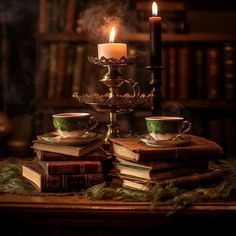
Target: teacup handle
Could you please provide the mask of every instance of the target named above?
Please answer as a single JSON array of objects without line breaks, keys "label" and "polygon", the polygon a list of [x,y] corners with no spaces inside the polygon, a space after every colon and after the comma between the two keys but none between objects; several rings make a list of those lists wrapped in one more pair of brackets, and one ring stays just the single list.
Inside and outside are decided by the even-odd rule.
[{"label": "teacup handle", "polygon": [[191,130],[192,126],[191,122],[190,122],[186,120],[184,122],[183,120],[182,126],[182,130],[181,128],[180,134],[185,134],[189,132]]},{"label": "teacup handle", "polygon": [[91,123],[93,123],[95,124],[91,126],[86,132],[87,133],[91,131],[96,128],[98,124],[98,120],[95,116],[91,116],[90,119]]},{"label": "teacup handle", "polygon": [[179,134],[181,134],[188,133],[191,129],[192,125],[191,122],[187,121],[183,121],[181,130]]}]

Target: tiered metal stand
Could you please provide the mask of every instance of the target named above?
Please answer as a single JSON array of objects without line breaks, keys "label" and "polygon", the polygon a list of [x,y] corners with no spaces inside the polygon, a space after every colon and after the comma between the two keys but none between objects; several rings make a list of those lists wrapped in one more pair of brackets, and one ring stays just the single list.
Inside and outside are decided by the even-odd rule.
[{"label": "tiered metal stand", "polygon": [[[133,65],[136,61],[136,57],[128,57],[130,58],[123,57],[119,59],[101,57],[103,58],[100,59],[92,57],[88,57],[89,61],[94,64],[99,65],[106,68],[106,72],[105,72],[100,80],[105,85],[109,88],[109,92],[103,95],[97,94],[92,94],[78,95],[78,93],[74,93],[73,97],[77,99],[79,102],[87,105],[93,109],[98,112],[109,112],[109,119],[108,129],[106,134],[105,141],[108,145],[110,137],[119,137],[119,129],[117,121],[117,113],[122,112],[130,112],[134,110],[134,108],[146,102],[149,96],[148,95],[140,94],[140,88],[138,83],[132,79],[124,79],[122,75],[119,71],[120,67]],[[132,94],[127,94],[121,95],[117,93],[117,88],[123,85],[126,82],[130,87],[132,91]]]}]

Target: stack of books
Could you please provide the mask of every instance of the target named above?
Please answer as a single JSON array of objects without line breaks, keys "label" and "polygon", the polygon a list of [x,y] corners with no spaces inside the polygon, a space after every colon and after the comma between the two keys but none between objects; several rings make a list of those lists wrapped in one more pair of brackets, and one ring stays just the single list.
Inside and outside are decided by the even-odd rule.
[{"label": "stack of books", "polygon": [[110,141],[110,148],[115,158],[114,167],[110,173],[112,177],[112,183],[118,184],[127,188],[136,189],[144,191],[148,191],[152,186],[159,185],[164,187],[169,184],[180,187],[193,187],[202,184],[210,184],[222,179],[224,175],[223,171],[216,163],[223,154],[222,148],[216,143],[201,137],[191,135],[191,139],[189,143],[183,146],[167,147],[159,147],[149,146],[144,143],[138,138],[112,138]]},{"label": "stack of books", "polygon": [[101,147],[103,143],[103,137],[99,137],[91,143],[80,145],[70,145],[58,142],[56,143],[42,140],[39,136],[37,140],[33,140],[32,148],[34,149],[35,155],[35,160],[25,163],[22,167],[22,176],[26,178],[31,183],[41,192],[62,192],[81,191],[97,184],[104,182],[104,174],[108,158],[108,156]]}]

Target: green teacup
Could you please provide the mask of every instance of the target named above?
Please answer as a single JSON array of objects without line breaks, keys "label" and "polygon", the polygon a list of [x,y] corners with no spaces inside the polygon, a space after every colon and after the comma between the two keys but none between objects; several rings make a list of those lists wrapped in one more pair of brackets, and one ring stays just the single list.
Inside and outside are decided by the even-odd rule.
[{"label": "green teacup", "polygon": [[182,117],[159,116],[154,116],[150,117],[145,117],[148,134],[157,141],[160,140],[171,140],[175,138],[178,135],[189,132],[191,128],[191,123],[188,121],[184,120],[184,118]]},{"label": "green teacup", "polygon": [[59,135],[63,137],[64,138],[71,138],[82,137],[82,136],[96,128],[98,124],[98,121],[96,117],[92,116],[88,113],[75,113],[71,112],[73,113],[63,113],[53,114],[53,124]]}]

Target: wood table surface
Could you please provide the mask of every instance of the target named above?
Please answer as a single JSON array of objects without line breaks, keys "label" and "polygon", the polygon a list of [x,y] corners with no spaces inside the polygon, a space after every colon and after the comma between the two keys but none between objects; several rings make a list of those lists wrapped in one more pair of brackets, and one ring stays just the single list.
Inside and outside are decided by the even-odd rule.
[{"label": "wood table surface", "polygon": [[[206,227],[217,232],[234,228],[236,223],[236,201],[203,203],[197,203],[178,212],[172,215],[168,215],[172,209],[171,204],[158,204],[153,208],[151,202],[126,202],[105,200],[97,201],[82,199],[78,196],[27,196],[12,194],[0,194],[0,223],[2,230],[8,230],[8,234],[0,233],[2,235],[32,235],[32,229],[35,235],[70,235],[81,235],[79,233],[86,235],[93,235],[97,232],[101,235],[129,235],[157,230],[171,233],[179,230],[187,235],[191,229],[192,235],[196,233]],[[39,228],[35,231],[35,227]]]}]

